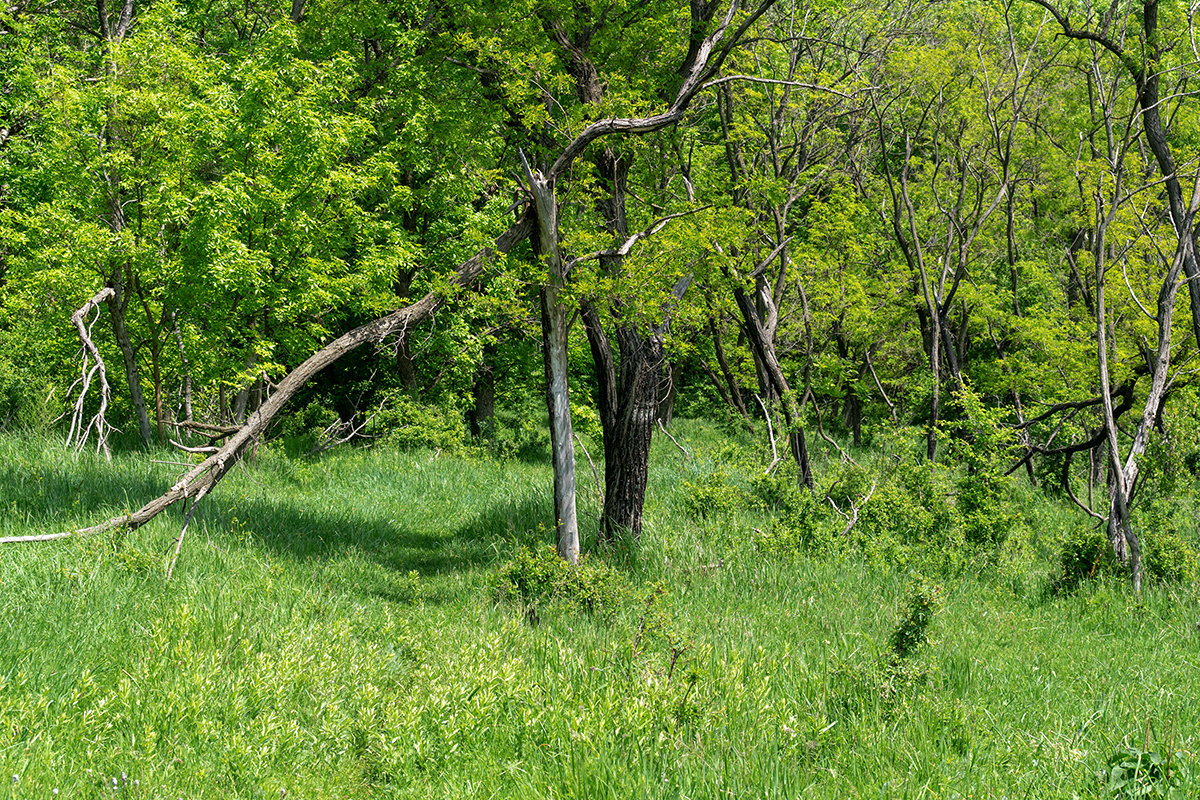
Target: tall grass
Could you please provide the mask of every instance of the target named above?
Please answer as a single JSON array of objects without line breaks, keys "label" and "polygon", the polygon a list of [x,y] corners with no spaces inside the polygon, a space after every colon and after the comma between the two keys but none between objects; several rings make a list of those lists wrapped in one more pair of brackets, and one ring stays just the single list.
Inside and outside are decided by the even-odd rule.
[{"label": "tall grass", "polygon": [[[305,461],[266,448],[256,463],[237,469],[200,508],[173,580],[165,583],[163,564],[181,520],[173,513],[134,533],[4,549],[0,569],[0,797],[244,798],[709,797],[1095,797],[1103,790],[1096,773],[1122,744],[1174,750],[1194,762],[1200,734],[1199,604],[1193,586],[1151,586],[1137,604],[1120,583],[1097,582],[1068,597],[1045,594],[1057,530],[1074,524],[1068,512],[1028,492],[1033,532],[1019,548],[941,578],[945,600],[903,681],[885,686],[887,649],[910,587],[909,569],[851,554],[825,558],[770,556],[755,548],[755,531],[770,527],[769,511],[747,504],[702,518],[688,505],[689,492],[729,463],[723,436],[685,422],[675,434],[689,454],[657,441],[644,540],[598,553],[624,573],[632,593],[613,614],[590,614],[566,604],[551,605],[532,626],[520,610],[498,601],[490,576],[521,547],[549,543],[550,475],[542,466],[425,452],[339,450]],[[0,534],[62,530],[135,506],[160,492],[182,468],[177,453],[122,454],[112,462],[67,453],[55,440],[0,439]],[[596,514],[597,498],[581,471],[584,518]]]}]

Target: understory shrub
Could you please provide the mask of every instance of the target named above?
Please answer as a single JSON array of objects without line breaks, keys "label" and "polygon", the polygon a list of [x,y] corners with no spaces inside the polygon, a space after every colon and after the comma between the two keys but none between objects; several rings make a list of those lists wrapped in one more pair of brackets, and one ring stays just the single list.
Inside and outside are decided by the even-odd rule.
[{"label": "understory shrub", "polygon": [[734,512],[749,505],[749,498],[745,491],[731,482],[725,470],[718,466],[712,471],[700,477],[694,482],[684,481],[686,511],[691,518],[699,520]]},{"label": "understory shrub", "polygon": [[930,627],[943,604],[943,590],[941,586],[918,574],[911,581],[897,622],[888,638],[887,648],[878,658],[863,662],[835,665],[831,676],[842,691],[841,705],[847,710],[877,707],[885,716],[893,717],[903,712],[936,670],[937,660],[929,653]]},{"label": "understory shrub", "polygon": [[[1068,535],[1060,550],[1058,572],[1051,577],[1050,589],[1053,594],[1068,594],[1078,590],[1085,582],[1107,576],[1125,576],[1127,569],[1115,557],[1106,527],[1101,524],[1089,524],[1077,528]],[[1166,583],[1192,582],[1197,576],[1197,553],[1195,547],[1176,530],[1150,528],[1140,532],[1144,576]]]},{"label": "understory shrub", "polygon": [[1051,593],[1056,594],[1066,594],[1074,592],[1086,581],[1103,576],[1115,574],[1119,567],[1112,550],[1105,528],[1101,525],[1084,524],[1077,527],[1069,533],[1061,546],[1058,571],[1051,579]]},{"label": "understory shrub", "polygon": [[537,623],[540,611],[556,601],[592,613],[613,614],[627,596],[629,589],[625,576],[606,563],[586,555],[581,557],[578,565],[572,566],[559,557],[552,545],[539,548],[522,548],[512,559],[500,566],[493,576],[493,585],[499,599],[519,605],[531,623]]},{"label": "understory shrub", "polygon": [[398,397],[393,404],[378,414],[376,422],[378,428],[386,431],[384,443],[406,449],[415,448],[439,449],[449,452],[460,452],[468,446],[468,435],[461,412],[456,409],[444,406],[423,404],[406,397]]},{"label": "understory shrub", "polygon": [[523,409],[497,408],[488,440],[488,447],[493,456],[498,459],[545,460],[549,458],[550,440],[549,431],[542,410],[543,417]]}]

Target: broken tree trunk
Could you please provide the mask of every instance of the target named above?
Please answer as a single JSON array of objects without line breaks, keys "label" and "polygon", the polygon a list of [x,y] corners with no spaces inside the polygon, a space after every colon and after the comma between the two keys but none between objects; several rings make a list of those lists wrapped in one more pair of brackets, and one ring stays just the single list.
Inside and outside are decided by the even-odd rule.
[{"label": "broken tree trunk", "polygon": [[557,553],[572,565],[578,563],[580,549],[575,484],[575,459],[568,379],[568,337],[572,308],[559,299],[566,282],[566,266],[562,258],[559,246],[556,199],[554,182],[533,171],[525,161],[525,174],[534,202],[537,227],[536,251],[547,267],[547,280],[541,291],[541,315],[546,393],[551,439]]}]

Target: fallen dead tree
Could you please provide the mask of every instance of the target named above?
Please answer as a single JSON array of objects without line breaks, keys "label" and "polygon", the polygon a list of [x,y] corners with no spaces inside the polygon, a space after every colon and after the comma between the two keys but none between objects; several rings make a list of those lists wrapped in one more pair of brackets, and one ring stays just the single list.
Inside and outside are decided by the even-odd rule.
[{"label": "fallen dead tree", "polygon": [[[317,352],[281,380],[273,393],[222,446],[189,471],[166,492],[134,512],[106,520],[98,524],[69,531],[46,534],[0,538],[0,544],[44,541],[99,533],[118,529],[128,531],[138,528],[178,502],[191,498],[195,505],[237,462],[245,451],[258,439],[285,405],[307,381],[346,354],[367,343],[378,343],[393,335],[404,335],[409,328],[425,320],[446,304],[444,293],[434,291],[416,302],[346,333]],[[498,237],[492,247],[485,247],[457,268],[451,282],[457,286],[465,286],[475,281],[498,254],[506,253],[519,242],[528,237],[533,229],[532,221],[526,215]],[[175,547],[177,553],[191,515],[190,510]]]}]

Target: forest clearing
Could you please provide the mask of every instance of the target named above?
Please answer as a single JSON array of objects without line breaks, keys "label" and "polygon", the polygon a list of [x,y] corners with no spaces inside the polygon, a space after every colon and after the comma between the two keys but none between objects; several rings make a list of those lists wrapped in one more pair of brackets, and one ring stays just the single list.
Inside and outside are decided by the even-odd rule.
[{"label": "forest clearing", "polygon": [[[1110,789],[1111,758],[1175,751],[1179,797],[1196,790],[1198,602],[1193,585],[1148,587],[1135,605],[1121,576],[1111,575],[1070,594],[1051,591],[1071,510],[1024,493],[1016,536],[1003,547],[945,565],[933,542],[896,562],[896,553],[764,553],[756,531],[770,530],[769,500],[726,472],[725,435],[683,424],[678,437],[695,457],[684,460],[669,441],[656,443],[646,528],[637,548],[592,551],[582,566],[596,571],[585,590],[523,600],[499,586],[526,552],[549,554],[545,520],[552,502],[546,466],[427,451],[343,451],[301,461],[269,448],[210,499],[171,582],[164,582],[163,559],[178,531],[179,515],[166,515],[136,532],[7,551],[0,593],[3,744],[0,757],[14,797],[187,797],[569,797],[1133,797]],[[164,468],[143,455],[77,461],[56,441],[22,442],[3,439],[4,535],[79,523],[130,507],[158,490]],[[918,571],[940,586],[925,640],[893,668],[893,638],[920,587]],[[695,487],[723,496],[700,514]],[[583,492],[583,515],[597,514],[596,494]],[[523,602],[537,604],[534,625]]]},{"label": "forest clearing", "polygon": [[1200,430],[1200,5],[1189,0],[1117,0],[1105,7],[1064,0],[485,0],[13,0],[0,11],[0,772],[9,797],[583,797],[1178,798],[1196,795]]}]

